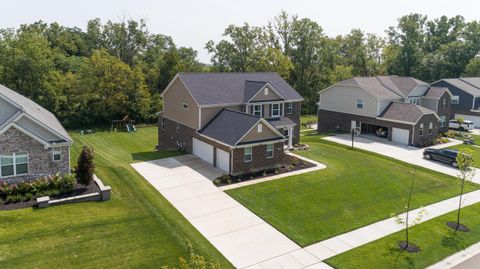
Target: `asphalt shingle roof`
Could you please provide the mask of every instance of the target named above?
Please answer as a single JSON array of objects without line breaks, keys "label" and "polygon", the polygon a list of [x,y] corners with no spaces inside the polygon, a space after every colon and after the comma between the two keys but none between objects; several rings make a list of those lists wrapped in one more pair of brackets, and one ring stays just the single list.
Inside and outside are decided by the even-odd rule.
[{"label": "asphalt shingle roof", "polygon": [[296,125],[296,123],[290,119],[286,117],[281,117],[277,118],[267,119],[267,120],[272,126],[276,128],[279,126],[285,126]]},{"label": "asphalt shingle roof", "polygon": [[0,95],[11,101],[19,106],[22,111],[46,126],[59,134],[68,140],[72,141],[69,135],[62,125],[58,120],[53,114],[42,107],[28,98],[0,84]]},{"label": "asphalt shingle roof", "polygon": [[258,116],[252,115],[241,112],[234,111],[226,109],[222,109],[207,125],[197,132],[199,133],[232,146],[236,144],[261,118]]},{"label": "asphalt shingle roof", "polygon": [[444,79],[442,80],[454,86],[474,96],[480,96],[480,83],[477,84],[475,78],[461,78],[459,79]]},{"label": "asphalt shingle roof", "polygon": [[358,86],[371,94],[376,97],[380,99],[397,99],[408,96],[416,87],[421,85],[428,86],[428,83],[410,77],[390,76],[379,76],[375,77],[356,77],[342,81],[337,84],[342,85]]},{"label": "asphalt shingle roof", "polygon": [[277,73],[269,72],[262,72],[260,73],[178,73],[179,77],[199,105],[234,104],[242,104],[252,96],[267,83],[268,83],[280,94],[287,100],[303,100],[303,97],[297,92],[281,77]]},{"label": "asphalt shingle roof", "polygon": [[427,108],[418,105],[405,103],[396,102],[392,102],[384,111],[379,117],[386,120],[390,120],[401,121],[415,124],[423,115],[428,114],[435,114],[435,112]]},{"label": "asphalt shingle roof", "polygon": [[424,96],[426,97],[437,98],[437,99],[441,97],[448,89],[444,87],[433,87],[435,86],[429,88],[429,89]]}]

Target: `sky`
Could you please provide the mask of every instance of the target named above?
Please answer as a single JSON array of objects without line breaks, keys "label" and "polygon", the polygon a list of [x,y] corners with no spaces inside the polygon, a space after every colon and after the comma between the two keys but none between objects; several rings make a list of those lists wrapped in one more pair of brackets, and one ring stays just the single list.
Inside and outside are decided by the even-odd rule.
[{"label": "sky", "polygon": [[161,0],[79,0],[75,1],[61,0],[16,0],[12,1],[4,0],[1,4],[0,28],[16,28],[20,25],[41,20],[48,23],[55,22],[71,27],[75,26],[85,29],[87,21],[94,18],[99,18],[104,22],[111,20],[117,21],[121,18],[146,19],[149,32],[172,36],[177,45],[191,47],[198,51],[199,61],[206,63],[210,62],[210,57],[204,48],[206,42],[210,40],[217,41],[221,39],[224,29],[231,24],[240,25],[246,22],[252,25],[261,26],[265,25],[283,10],[289,13],[314,20],[321,25],[327,35],[332,36],[347,34],[353,28],[359,28],[366,32],[373,33],[385,36],[385,30],[390,26],[396,25],[398,17],[412,13],[419,13],[427,15],[431,19],[445,15],[450,16],[461,15],[468,21],[473,20],[480,20],[480,1],[476,0],[336,0],[332,1],[310,0],[204,0],[200,1],[174,0],[167,1]]}]

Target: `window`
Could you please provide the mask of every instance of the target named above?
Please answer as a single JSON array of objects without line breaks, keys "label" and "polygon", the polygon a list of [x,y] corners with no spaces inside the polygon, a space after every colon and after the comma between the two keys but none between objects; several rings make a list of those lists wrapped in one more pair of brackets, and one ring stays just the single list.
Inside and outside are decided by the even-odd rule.
[{"label": "window", "polygon": [[446,109],[447,100],[445,98],[443,99],[442,100],[442,109]]},{"label": "window", "polygon": [[181,104],[183,105],[183,109],[187,110],[188,108],[188,104],[186,103]]},{"label": "window", "polygon": [[272,107],[271,112],[271,117],[279,117],[280,115],[280,104],[272,104],[271,107]]},{"label": "window", "polygon": [[288,138],[289,136],[289,129],[284,129],[283,132],[285,138]]},{"label": "window", "polygon": [[274,144],[267,144],[266,151],[266,157],[269,159],[274,157]]},{"label": "window", "polygon": [[254,105],[253,108],[253,115],[260,116],[261,118],[262,114],[262,105]]},{"label": "window", "polygon": [[266,86],[264,90],[264,95],[268,95],[269,94],[269,90]]},{"label": "window", "polygon": [[356,102],[356,107],[359,109],[363,109],[364,107],[364,103],[363,99],[357,99]]},{"label": "window", "polygon": [[451,104],[459,104],[459,96],[453,96],[451,102]]},{"label": "window", "polygon": [[161,130],[164,131],[165,129],[165,118],[162,118],[161,121]]},{"label": "window", "polygon": [[440,123],[440,127],[445,127],[446,125],[446,116],[441,116],[439,121]]},{"label": "window", "polygon": [[27,153],[13,153],[15,154],[0,155],[0,176],[5,177],[9,176],[27,174],[28,172],[28,158]]},{"label": "window", "polygon": [[0,156],[0,165],[1,175],[2,177],[15,175],[14,174],[14,161],[13,154],[9,154],[11,155],[4,155]]},{"label": "window", "polygon": [[257,132],[260,133],[262,132],[263,126],[262,124],[258,124],[257,127]]},{"label": "window", "polygon": [[424,124],[422,123],[421,122],[419,132],[419,136],[423,136],[424,130]]},{"label": "window", "polygon": [[246,147],[248,148],[244,148],[244,161],[247,162],[251,162],[252,160],[252,148],[250,147]]},{"label": "window", "polygon": [[53,148],[53,161],[60,161],[61,159],[61,148]]},{"label": "window", "polygon": [[176,132],[179,133],[180,131],[180,127],[179,123],[176,123]]},{"label": "window", "polygon": [[293,113],[293,103],[286,103],[286,114],[289,115]]},{"label": "window", "polygon": [[28,172],[28,158],[27,153],[19,153],[15,154],[15,173],[16,175],[27,174]]},{"label": "window", "polygon": [[429,134],[431,135],[433,131],[433,122],[430,122],[429,125]]}]

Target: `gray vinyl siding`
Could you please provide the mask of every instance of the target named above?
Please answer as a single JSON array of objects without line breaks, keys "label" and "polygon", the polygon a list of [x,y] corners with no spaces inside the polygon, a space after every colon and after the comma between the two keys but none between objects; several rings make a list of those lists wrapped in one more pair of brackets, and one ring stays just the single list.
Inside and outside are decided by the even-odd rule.
[{"label": "gray vinyl siding", "polygon": [[438,99],[422,98],[421,102],[423,106],[432,110],[436,112],[437,112],[437,105]]},{"label": "gray vinyl siding", "polygon": [[62,138],[56,135],[52,132],[48,130],[36,123],[27,118],[23,117],[17,121],[16,122],[19,126],[27,130],[38,137],[46,141],[54,141],[63,140]]},{"label": "gray vinyl siding", "polygon": [[16,113],[18,109],[9,103],[4,100],[0,98],[0,124],[2,123]]}]

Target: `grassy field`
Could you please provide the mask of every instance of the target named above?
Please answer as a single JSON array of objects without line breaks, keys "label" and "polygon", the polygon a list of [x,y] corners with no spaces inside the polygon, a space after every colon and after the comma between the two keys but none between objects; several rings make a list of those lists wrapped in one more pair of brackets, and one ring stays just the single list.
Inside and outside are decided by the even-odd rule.
[{"label": "grassy field", "polygon": [[476,204],[462,209],[462,223],[466,225],[472,230],[468,233],[458,232],[456,233],[451,229],[447,227],[446,222],[456,220],[456,211],[415,226],[410,230],[411,242],[415,243],[422,251],[410,254],[399,250],[397,246],[398,242],[404,240],[404,232],[399,232],[334,257],[325,262],[337,268],[346,269],[369,268],[384,269],[397,268],[424,268],[437,262],[480,241],[480,204]]},{"label": "grassy field", "polygon": [[472,155],[474,162],[474,166],[478,168],[480,168],[480,148],[472,145],[468,145],[462,144],[461,145],[457,145],[449,148],[452,149],[458,150],[465,149],[469,149],[472,151]]},{"label": "grassy field", "polygon": [[302,115],[300,120],[301,122],[301,130],[309,129],[308,127],[304,126],[304,124],[309,123],[316,123],[318,119],[317,116],[318,115]]},{"label": "grassy field", "polygon": [[100,203],[86,203],[57,206],[42,210],[30,209],[0,212],[0,268],[159,268],[163,265],[177,265],[178,257],[187,255],[187,241],[191,243],[198,253],[219,262],[224,269],[232,267],[224,257],[205,239],[150,185],[129,166],[133,162],[161,158],[176,155],[178,152],[153,152],[157,137],[157,128],[141,128],[134,134],[102,132],[83,136],[72,134],[75,142],[72,152],[72,160],[76,160],[82,144],[93,146],[95,153],[96,173],[105,183],[113,187],[112,201]]},{"label": "grassy field", "polygon": [[[327,168],[319,171],[254,185],[228,191],[229,194],[296,242],[303,246],[309,245],[339,234],[391,217],[392,213],[404,212],[404,199],[406,199],[411,181],[411,172],[415,167],[411,165],[360,150],[353,150],[348,147],[322,140],[318,135],[302,137],[302,142],[310,145],[311,150],[297,153],[325,164]],[[421,168],[417,168],[417,179],[412,204],[414,208],[430,204],[454,196],[458,194],[458,185],[455,178],[439,173]]]}]

